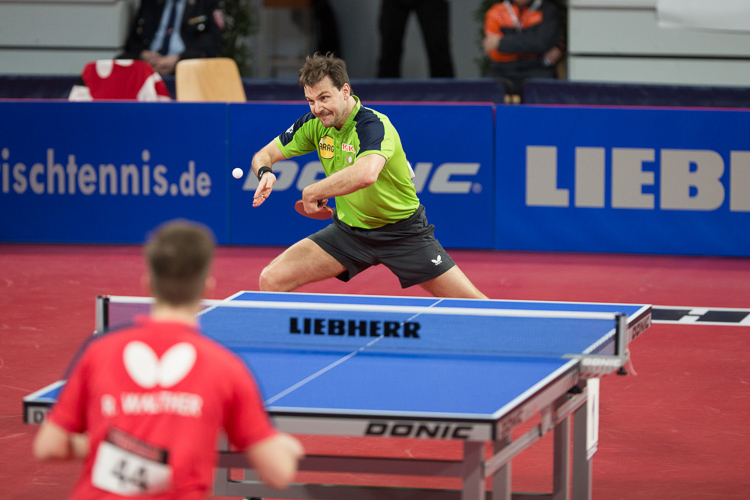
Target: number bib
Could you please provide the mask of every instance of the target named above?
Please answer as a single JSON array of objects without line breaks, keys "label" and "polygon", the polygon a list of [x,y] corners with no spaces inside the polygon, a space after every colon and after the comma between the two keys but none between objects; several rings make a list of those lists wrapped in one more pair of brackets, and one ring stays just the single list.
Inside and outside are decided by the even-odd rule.
[{"label": "number bib", "polygon": [[97,450],[92,473],[92,484],[100,489],[124,496],[134,496],[159,494],[170,489],[172,481],[172,469],[167,463],[167,452],[151,445],[138,440],[116,429],[109,429],[106,440],[101,442]]}]

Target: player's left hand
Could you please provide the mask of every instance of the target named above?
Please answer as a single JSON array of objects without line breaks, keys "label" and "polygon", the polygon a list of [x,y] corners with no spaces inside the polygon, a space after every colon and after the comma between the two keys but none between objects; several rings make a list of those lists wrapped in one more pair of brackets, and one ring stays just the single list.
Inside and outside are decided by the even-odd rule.
[{"label": "player's left hand", "polygon": [[176,54],[174,55],[162,56],[158,58],[158,59],[153,66],[156,71],[162,75],[170,75],[174,74],[176,65],[179,60],[180,55]]},{"label": "player's left hand", "polygon": [[270,195],[272,191],[274,185],[276,181],[276,177],[273,172],[266,172],[261,178],[261,179],[254,195],[252,207],[257,207],[261,205]]},{"label": "player's left hand", "polygon": [[552,66],[558,63],[562,57],[562,50],[556,46],[555,46],[543,55],[542,61],[545,66]]},{"label": "player's left hand", "polygon": [[303,191],[303,209],[305,213],[301,214],[313,218],[329,218],[332,213],[331,209],[327,205],[328,198],[320,200],[305,198]]},{"label": "player's left hand", "polygon": [[493,51],[497,49],[500,41],[502,37],[496,34],[486,32],[482,44],[485,54],[489,55]]}]

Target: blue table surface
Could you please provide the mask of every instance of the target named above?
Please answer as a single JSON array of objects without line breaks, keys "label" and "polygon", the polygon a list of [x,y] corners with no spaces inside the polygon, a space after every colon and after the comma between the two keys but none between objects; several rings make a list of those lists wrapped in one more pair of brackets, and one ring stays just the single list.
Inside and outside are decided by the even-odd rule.
[{"label": "blue table surface", "polygon": [[[246,311],[239,309],[212,311],[200,320],[206,331],[221,337],[223,328],[230,331],[224,340],[245,361],[255,375],[270,410],[399,416],[454,416],[458,418],[491,418],[568,369],[572,361],[561,357],[560,353],[581,353],[615,328],[613,320],[548,319],[414,313],[409,308],[490,310],[497,309],[623,313],[633,316],[643,310],[642,305],[516,301],[486,301],[413,297],[398,297],[244,292],[233,295],[232,300],[403,307],[408,311],[399,313],[326,311],[320,312],[268,309],[248,322],[232,317]],[[289,316],[323,318],[350,319],[348,314],[357,319],[402,321],[408,317],[421,323],[420,339],[397,338],[377,340],[382,349],[357,350],[370,337],[334,338],[336,344],[328,343],[330,335],[289,335],[287,328]],[[551,351],[549,356],[534,355],[540,351]],[[495,344],[500,344],[500,353],[493,353]],[[426,342],[423,349],[416,342]],[[277,341],[278,336],[289,340]]]},{"label": "blue table surface", "polygon": [[[206,310],[200,320],[205,333],[225,344],[243,359],[255,376],[269,411],[316,414],[493,419],[568,370],[577,361],[563,358],[561,353],[581,353],[614,330],[614,320],[546,319],[462,314],[430,314],[418,308],[478,310],[482,315],[496,309],[625,313],[632,319],[649,306],[627,304],[441,299],[434,298],[239,292],[227,300],[314,304],[311,309],[262,308],[253,310],[250,318],[244,308],[220,308]],[[321,319],[325,329],[329,319],[375,322],[419,322],[419,338],[404,338],[403,331],[392,338],[338,335],[306,333],[290,334],[289,323],[291,316],[302,326],[304,318]],[[379,311],[359,312],[347,310],[353,305],[404,308],[396,313]],[[56,399],[58,387],[36,397]],[[315,304],[334,307],[332,311],[315,311]],[[375,339],[376,348],[361,348]],[[336,311],[339,304],[347,306]]]}]

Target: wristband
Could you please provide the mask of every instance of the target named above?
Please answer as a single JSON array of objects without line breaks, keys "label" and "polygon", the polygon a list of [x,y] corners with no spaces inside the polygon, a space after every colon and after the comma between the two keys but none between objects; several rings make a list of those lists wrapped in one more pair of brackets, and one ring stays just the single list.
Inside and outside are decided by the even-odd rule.
[{"label": "wristband", "polygon": [[263,166],[259,168],[257,175],[258,180],[260,181],[263,175],[267,172],[272,172],[272,170],[270,167],[266,166]]}]

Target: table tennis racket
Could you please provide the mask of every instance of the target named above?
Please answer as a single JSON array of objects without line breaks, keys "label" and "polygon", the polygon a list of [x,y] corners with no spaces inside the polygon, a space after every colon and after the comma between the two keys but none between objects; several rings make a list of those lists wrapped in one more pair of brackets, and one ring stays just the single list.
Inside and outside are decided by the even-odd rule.
[{"label": "table tennis racket", "polygon": [[331,218],[333,213],[332,209],[326,205],[327,200],[319,200],[318,205],[323,207],[320,211],[312,213],[305,212],[303,200],[298,200],[295,204],[295,208],[297,212],[306,217],[318,220],[323,220]]}]

